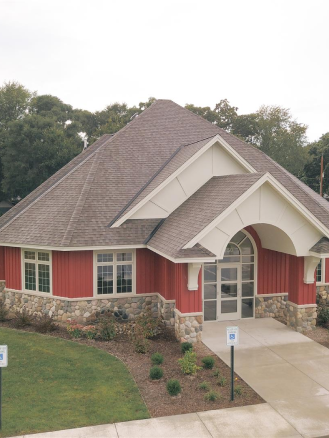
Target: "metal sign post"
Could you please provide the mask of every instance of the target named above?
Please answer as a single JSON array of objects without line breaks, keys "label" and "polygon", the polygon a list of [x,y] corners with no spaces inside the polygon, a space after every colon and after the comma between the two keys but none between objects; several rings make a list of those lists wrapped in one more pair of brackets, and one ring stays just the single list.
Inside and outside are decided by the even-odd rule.
[{"label": "metal sign post", "polygon": [[239,344],[239,327],[235,326],[233,327],[226,327],[227,333],[227,346],[231,346],[231,401],[235,400],[234,399],[234,346]]},{"label": "metal sign post", "polygon": [[0,431],[2,428],[2,368],[8,366],[8,349],[7,345],[0,345]]}]

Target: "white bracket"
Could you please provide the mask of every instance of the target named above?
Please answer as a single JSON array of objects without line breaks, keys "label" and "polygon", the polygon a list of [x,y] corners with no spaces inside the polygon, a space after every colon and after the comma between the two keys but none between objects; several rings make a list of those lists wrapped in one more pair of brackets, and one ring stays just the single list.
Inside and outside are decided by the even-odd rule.
[{"label": "white bracket", "polygon": [[202,264],[200,263],[188,263],[188,290],[198,290],[198,278],[199,274]]},{"label": "white bracket", "polygon": [[304,283],[307,284],[313,284],[315,280],[314,278],[314,274],[315,270],[321,259],[317,257],[311,256],[305,256],[304,259]]}]

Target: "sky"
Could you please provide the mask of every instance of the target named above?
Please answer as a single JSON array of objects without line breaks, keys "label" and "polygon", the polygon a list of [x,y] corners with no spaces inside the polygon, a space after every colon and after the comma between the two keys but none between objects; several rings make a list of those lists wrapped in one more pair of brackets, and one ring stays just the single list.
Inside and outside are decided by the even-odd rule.
[{"label": "sky", "polygon": [[153,97],[172,100],[181,105],[190,104],[213,107],[222,99],[228,99],[231,105],[238,106],[240,115],[255,111],[262,105],[277,105],[290,109],[293,116],[298,122],[308,125],[308,139],[313,142],[329,130],[329,55],[329,0],[163,0],[0,0],[0,85],[7,81],[17,81],[38,94],[52,94],[74,107],[92,111],[99,110],[114,102],[126,102],[130,107]]}]

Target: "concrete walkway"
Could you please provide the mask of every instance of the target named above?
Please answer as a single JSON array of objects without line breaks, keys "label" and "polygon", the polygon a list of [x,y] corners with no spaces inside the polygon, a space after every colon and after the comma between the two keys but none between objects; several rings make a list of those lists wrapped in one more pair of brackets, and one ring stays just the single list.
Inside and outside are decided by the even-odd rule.
[{"label": "concrete walkway", "polygon": [[290,329],[272,318],[208,323],[204,324],[203,342],[225,362],[230,364],[230,349],[226,345],[226,326],[237,325],[240,329],[240,345],[236,347],[235,362],[235,371],[284,419],[297,431],[304,437],[317,437],[329,435],[329,349]]}]

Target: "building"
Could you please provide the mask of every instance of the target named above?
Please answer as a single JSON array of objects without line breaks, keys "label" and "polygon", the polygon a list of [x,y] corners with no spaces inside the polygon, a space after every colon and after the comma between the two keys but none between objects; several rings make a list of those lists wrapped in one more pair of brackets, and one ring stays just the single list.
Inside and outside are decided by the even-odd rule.
[{"label": "building", "polygon": [[169,324],[175,325],[178,338],[195,341],[201,338],[202,323],[207,321],[274,316],[286,317],[289,325],[300,331],[310,330],[316,322],[316,281],[326,293],[325,283],[329,282],[329,266],[324,261],[329,255],[329,203],[322,198],[262,152],[169,100],[158,100],[115,135],[103,136],[0,218],[0,273],[4,298],[12,309],[26,308],[31,312],[48,313],[61,322],[72,316],[82,322],[91,320],[97,312],[109,309],[121,314],[123,318],[132,318],[149,306],[154,313],[160,312]]}]

